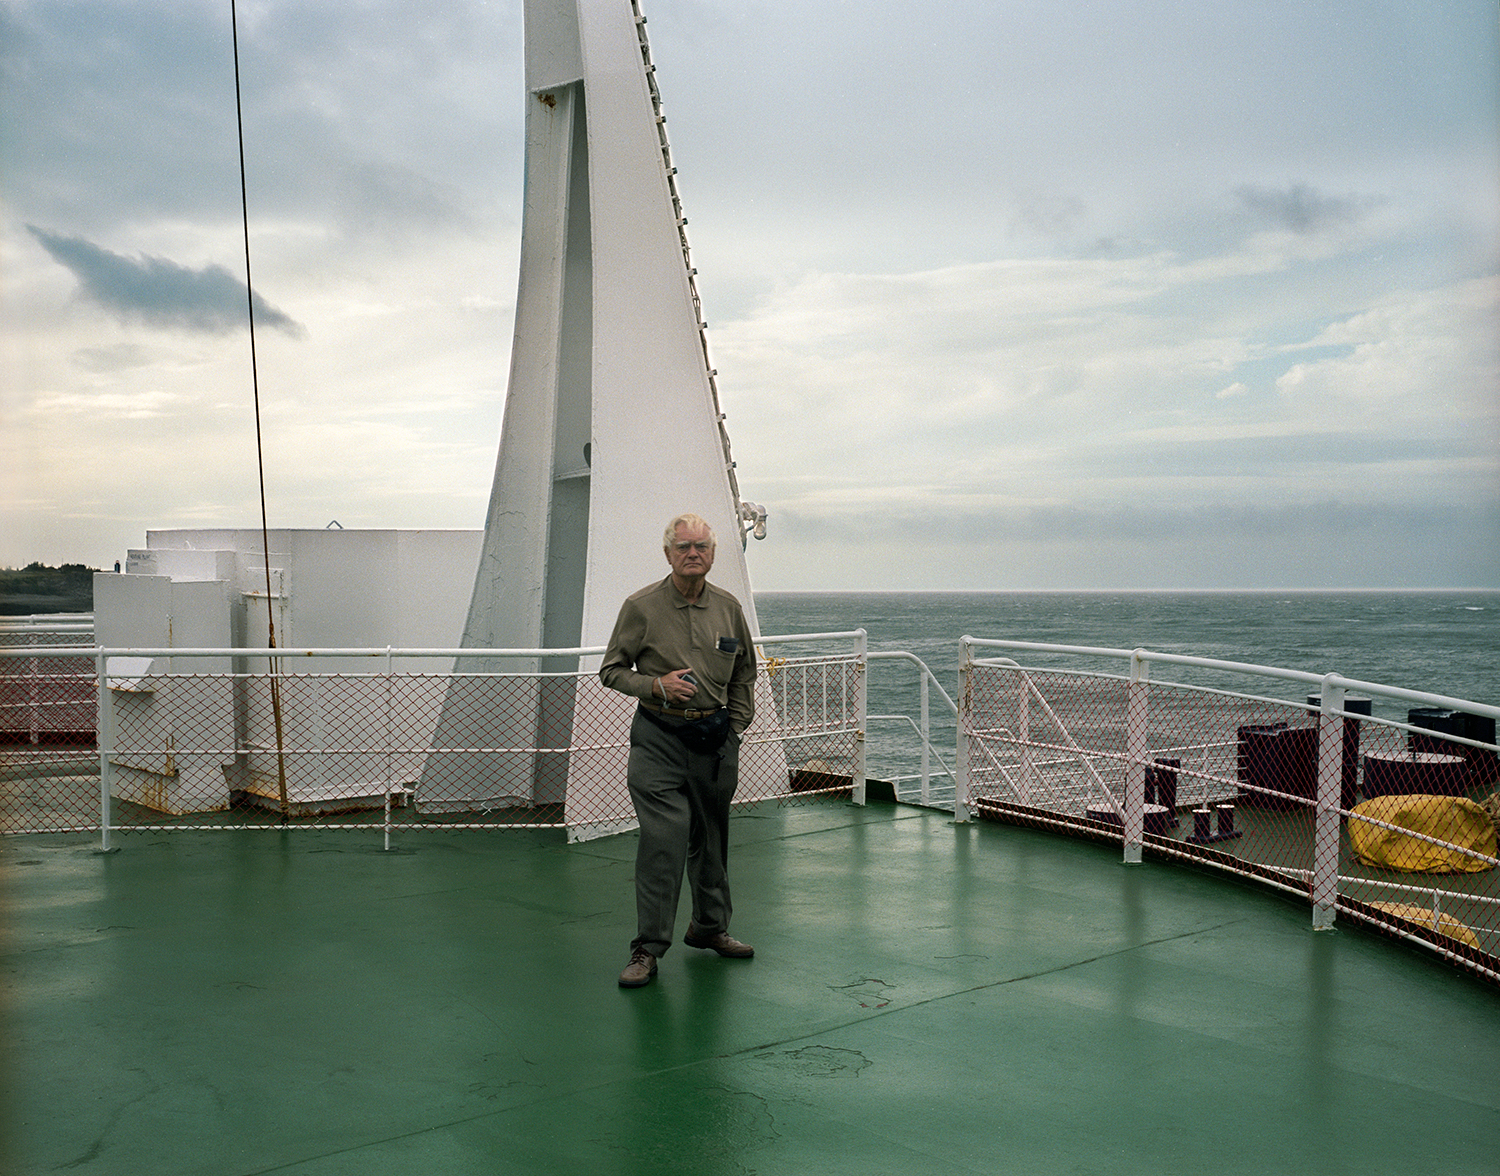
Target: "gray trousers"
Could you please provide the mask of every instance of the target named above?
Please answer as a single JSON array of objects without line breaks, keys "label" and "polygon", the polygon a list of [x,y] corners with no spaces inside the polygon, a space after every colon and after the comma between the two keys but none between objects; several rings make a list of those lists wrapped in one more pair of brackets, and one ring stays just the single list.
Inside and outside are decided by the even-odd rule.
[{"label": "gray trousers", "polygon": [[703,755],[689,751],[680,739],[643,717],[638,709],[631,726],[627,782],[640,830],[635,876],[639,930],[631,949],[641,947],[660,958],[672,944],[684,868],[692,891],[692,922],[707,934],[727,930],[732,909],[727,872],[729,808],[737,785],[739,738],[732,733],[718,754]]}]

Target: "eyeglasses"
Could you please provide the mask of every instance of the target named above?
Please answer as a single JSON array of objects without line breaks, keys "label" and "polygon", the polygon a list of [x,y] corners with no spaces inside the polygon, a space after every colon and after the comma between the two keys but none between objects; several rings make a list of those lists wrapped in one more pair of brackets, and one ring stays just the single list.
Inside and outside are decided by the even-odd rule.
[{"label": "eyeglasses", "polygon": [[685,553],[691,550],[701,553],[706,553],[713,549],[713,544],[708,541],[680,541],[672,543],[673,549],[679,553]]}]

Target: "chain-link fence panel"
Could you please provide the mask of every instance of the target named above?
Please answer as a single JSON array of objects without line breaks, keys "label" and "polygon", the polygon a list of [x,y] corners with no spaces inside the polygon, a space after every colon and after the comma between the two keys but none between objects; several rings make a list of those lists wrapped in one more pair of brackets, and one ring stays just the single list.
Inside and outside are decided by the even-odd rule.
[{"label": "chain-link fence panel", "polygon": [[39,759],[48,747],[70,748],[94,745],[97,705],[95,660],[90,650],[71,652],[89,641],[92,634],[71,629],[55,631],[30,628],[0,628],[0,746],[7,749],[23,746],[34,748]]},{"label": "chain-link fence panel", "polygon": [[1346,739],[1345,773],[1354,786],[1345,813],[1340,859],[1340,908],[1370,925],[1430,944],[1462,963],[1481,964],[1500,979],[1500,881],[1497,877],[1496,821],[1500,819],[1500,769],[1497,759],[1494,719],[1440,708],[1413,707],[1400,725],[1369,718],[1345,720],[1356,731]]},{"label": "chain-link fence panel", "polygon": [[[0,781],[0,830],[11,832],[108,827],[115,831],[292,824],[304,826],[566,826],[575,837],[597,836],[634,824],[625,774],[635,700],[605,688],[593,673],[499,672],[321,672],[301,669],[316,658],[235,654],[159,656],[151,653],[108,656],[107,688],[97,707],[103,742],[58,771],[13,761]],[[756,718],[742,740],[737,804],[851,795],[862,768],[862,663],[855,657],[783,658],[763,663],[756,682]],[[69,684],[98,696],[93,656]],[[33,673],[22,680],[32,696],[47,685],[50,675]]]},{"label": "chain-link fence panel", "polygon": [[67,829],[97,827],[100,809],[96,740],[98,699],[96,661],[91,649],[92,631],[88,626],[71,625],[52,628],[30,625],[0,627],[0,832],[22,829]]}]

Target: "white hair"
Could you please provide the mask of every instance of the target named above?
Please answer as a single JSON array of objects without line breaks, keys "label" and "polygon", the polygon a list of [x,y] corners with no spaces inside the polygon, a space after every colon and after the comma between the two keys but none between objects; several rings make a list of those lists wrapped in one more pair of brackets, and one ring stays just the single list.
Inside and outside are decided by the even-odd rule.
[{"label": "white hair", "polygon": [[708,531],[710,546],[716,548],[716,536],[710,525],[700,516],[695,513],[688,512],[679,515],[672,519],[667,526],[663,538],[663,549],[669,552],[677,540],[676,533],[679,526],[685,526],[691,529],[702,527]]}]

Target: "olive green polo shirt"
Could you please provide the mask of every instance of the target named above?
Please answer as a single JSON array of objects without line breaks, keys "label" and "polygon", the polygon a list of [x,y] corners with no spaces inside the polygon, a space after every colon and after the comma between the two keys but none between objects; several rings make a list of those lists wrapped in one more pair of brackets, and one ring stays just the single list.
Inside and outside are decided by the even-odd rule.
[{"label": "olive green polo shirt", "polygon": [[686,707],[697,709],[729,708],[732,730],[742,734],[753,718],[756,663],[752,636],[739,601],[731,594],[707,582],[697,600],[690,603],[677,591],[670,576],[633,594],[623,603],[599,673],[604,686],[641,699],[652,699],[654,679],[686,667],[693,669],[698,691]]}]

